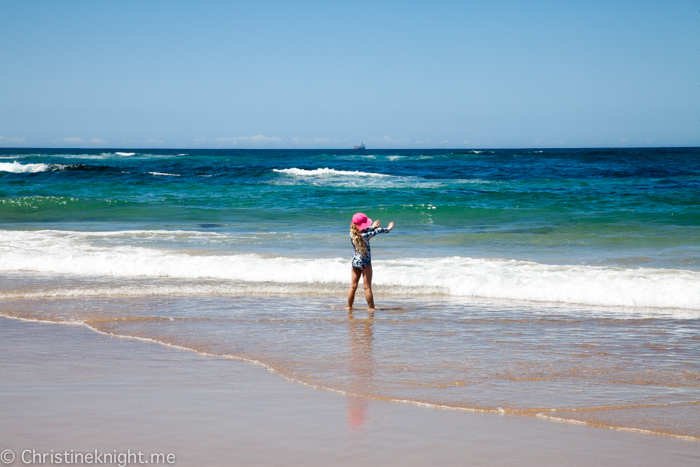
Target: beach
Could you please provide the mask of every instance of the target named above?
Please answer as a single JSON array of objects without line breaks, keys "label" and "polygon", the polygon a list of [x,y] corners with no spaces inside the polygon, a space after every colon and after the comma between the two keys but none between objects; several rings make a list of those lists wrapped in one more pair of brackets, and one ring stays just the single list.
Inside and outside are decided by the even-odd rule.
[{"label": "beach", "polygon": [[[174,453],[181,465],[392,465],[513,465],[684,465],[697,463],[700,443],[700,213],[696,195],[700,182],[698,149],[484,150],[286,151],[212,150],[0,150],[0,325],[2,352],[2,447],[14,450],[93,450]],[[397,228],[371,239],[376,311],[369,311],[359,291],[352,311],[345,309],[352,254],[348,226],[355,211]]]},{"label": "beach", "polygon": [[319,466],[700,466],[700,113],[697,2],[477,2],[313,1],[113,2],[0,1],[0,379],[0,466],[39,465]]},{"label": "beach", "polygon": [[551,422],[528,417],[459,412],[342,396],[289,383],[261,367],[229,359],[213,359],[151,343],[106,337],[79,326],[32,323],[2,318],[0,345],[2,353],[0,392],[2,398],[0,424],[3,448],[40,451],[133,451],[175,453],[177,465],[547,465],[696,465],[700,457],[699,444],[671,438]]}]

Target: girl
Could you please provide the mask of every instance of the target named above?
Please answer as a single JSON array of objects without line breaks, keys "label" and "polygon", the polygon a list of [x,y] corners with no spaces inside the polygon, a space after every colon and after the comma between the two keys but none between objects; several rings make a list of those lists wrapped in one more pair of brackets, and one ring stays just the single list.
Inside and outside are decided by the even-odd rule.
[{"label": "girl", "polygon": [[380,233],[386,233],[391,231],[395,225],[394,222],[389,223],[388,228],[379,228],[380,223],[378,220],[373,223],[364,213],[357,213],[353,216],[350,228],[350,235],[355,252],[352,260],[351,281],[351,285],[348,296],[348,308],[351,309],[354,301],[355,295],[359,282],[360,276],[364,276],[364,284],[365,296],[370,310],[374,310],[374,305],[373,296],[371,288],[372,275],[371,254],[369,239]]}]

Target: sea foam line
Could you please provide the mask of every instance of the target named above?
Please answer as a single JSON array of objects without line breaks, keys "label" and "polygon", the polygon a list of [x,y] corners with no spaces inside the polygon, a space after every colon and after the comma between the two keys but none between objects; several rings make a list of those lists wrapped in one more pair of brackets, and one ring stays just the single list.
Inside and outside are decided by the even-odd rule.
[{"label": "sea foam line", "polygon": [[[72,298],[111,297],[175,296],[210,295],[234,296],[253,295],[259,296],[272,295],[297,296],[319,296],[326,295],[337,296],[340,287],[330,288],[314,287],[313,285],[283,284],[264,284],[256,283],[238,284],[224,283],[220,284],[196,285],[175,284],[171,285],[150,285],[136,286],[132,285],[116,286],[87,286],[70,288],[63,286],[48,288],[0,292],[0,299],[12,300],[17,299]],[[346,291],[343,287],[342,292]]]},{"label": "sea foam line", "polygon": [[[145,343],[154,344],[176,350],[190,352],[200,356],[240,361],[261,367],[288,382],[294,383],[311,389],[324,391],[350,397],[359,397],[371,400],[407,404],[419,407],[474,413],[485,413],[505,415],[531,416],[531,409],[514,409],[506,410],[500,407],[493,409],[444,405],[409,399],[385,398],[340,390],[310,383],[290,377],[271,365],[263,361],[232,354],[216,354],[166,342],[161,340],[146,337],[134,336],[103,331],[92,326],[88,322],[72,321],[55,321],[21,317],[7,314],[0,312],[0,317],[26,322],[45,324],[81,326],[98,334],[115,338],[140,341]],[[597,428],[604,428],[646,434],[659,435],[689,441],[700,441],[698,437],[663,432],[637,428],[598,424],[584,421],[547,416],[537,412],[536,417],[551,421],[591,426]]]},{"label": "sea foam line", "polygon": [[661,435],[688,441],[700,441],[700,438],[687,435],[681,435],[659,431],[629,427],[601,424],[579,420],[554,417],[540,413],[535,416],[549,421],[589,426],[599,428],[605,428],[619,431],[634,432],[632,433],[646,434]]},{"label": "sea foam line", "polygon": [[[0,248],[2,248],[2,241],[8,239],[15,239],[26,238],[37,241],[43,237],[49,236],[58,239],[63,238],[72,239],[76,241],[93,237],[117,237],[138,238],[142,237],[155,238],[163,238],[167,239],[182,236],[186,236],[195,238],[218,237],[225,237],[226,235],[218,232],[189,230],[125,230],[103,231],[70,231],[45,229],[30,232],[24,231],[6,232],[0,232]],[[39,197],[31,197],[31,198],[54,199],[62,199],[54,197]],[[78,200],[75,198],[69,198],[73,201]]]},{"label": "sea foam line", "polygon": [[356,171],[349,171],[337,170],[329,168],[321,168],[310,170],[295,168],[290,168],[286,169],[273,169],[274,172],[298,176],[360,176],[383,177],[387,177],[390,175],[375,173]]}]

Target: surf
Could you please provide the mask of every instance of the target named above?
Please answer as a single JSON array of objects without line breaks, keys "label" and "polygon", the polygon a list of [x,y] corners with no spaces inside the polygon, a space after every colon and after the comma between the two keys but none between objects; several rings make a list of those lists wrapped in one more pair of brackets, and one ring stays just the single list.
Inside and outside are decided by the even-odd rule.
[{"label": "surf", "polygon": [[[299,257],[236,252],[229,250],[204,250],[192,248],[199,242],[222,237],[219,233],[152,231],[91,233],[52,231],[1,231],[0,236],[0,272],[29,272],[60,276],[138,278],[157,278],[230,281],[237,283],[252,283],[279,290],[281,285],[313,286],[318,290],[337,290],[348,283],[349,258]],[[437,294],[455,297],[486,298],[611,307],[681,309],[700,311],[700,272],[680,269],[607,267],[587,265],[556,265],[502,258],[478,258],[455,256],[426,258],[398,258],[374,261],[374,283],[394,294],[415,295]],[[165,239],[178,237],[192,246],[186,248],[172,248],[136,246],[128,242],[144,236]],[[103,237],[124,238],[110,246],[91,239]]]},{"label": "surf", "polygon": [[0,172],[21,173],[35,173],[44,172],[50,170],[50,165],[43,163],[36,163],[22,164],[16,161],[11,163],[7,162],[0,162]]}]

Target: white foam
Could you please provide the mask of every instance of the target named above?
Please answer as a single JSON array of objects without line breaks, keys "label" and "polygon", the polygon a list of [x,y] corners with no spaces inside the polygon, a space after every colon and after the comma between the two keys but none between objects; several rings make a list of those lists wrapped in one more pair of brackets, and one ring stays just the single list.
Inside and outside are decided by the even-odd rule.
[{"label": "white foam", "polygon": [[374,187],[385,188],[390,186],[395,187],[436,188],[444,185],[444,181],[430,180],[412,176],[398,176],[376,173],[356,171],[347,171],[324,168],[310,170],[295,168],[288,169],[273,169],[274,172],[288,175],[272,181],[273,184],[310,184],[324,186],[347,187],[359,187],[370,188]]},{"label": "white foam", "polygon": [[11,235],[16,234],[24,238],[38,238],[44,236],[59,239],[64,237],[74,242],[81,241],[95,237],[116,237],[139,238],[156,238],[167,239],[187,237],[193,238],[222,237],[226,235],[216,232],[207,232],[192,230],[132,230],[110,231],[74,231],[52,230],[40,230],[42,231],[28,232],[25,231],[5,232],[0,231],[0,249],[2,244],[3,234]]},{"label": "white foam", "polygon": [[[177,296],[198,295],[311,295],[318,296],[332,294],[337,295],[338,289],[315,285],[295,284],[243,283],[193,284],[179,284],[171,285],[126,285],[118,286],[86,285],[79,287],[49,287],[49,288],[0,292],[0,299],[72,298],[101,297],[113,297],[117,296],[130,297],[161,295],[173,295]],[[341,292],[345,291],[344,287]]]},{"label": "white foam", "polygon": [[126,157],[138,156],[140,158],[168,158],[177,157],[172,155],[159,155],[143,154],[120,152],[104,152],[100,154],[54,154],[50,157],[58,157],[70,159],[100,160],[119,159]]},{"label": "white foam", "polygon": [[179,177],[182,175],[178,174],[165,173],[157,172],[147,172],[155,176],[170,176]]},{"label": "white foam", "polygon": [[[524,261],[460,257],[374,260],[374,284],[406,294],[444,294],[457,297],[473,297],[618,307],[671,308],[700,311],[700,272],[685,270],[644,268],[632,269],[578,265],[550,265]],[[284,284],[302,284],[335,288],[348,282],[349,258],[312,258],[274,257],[251,254],[216,254],[125,245],[121,242],[115,246],[104,246],[104,242],[92,242],[89,237],[100,233],[69,233],[54,231],[0,231],[0,272],[31,272],[89,277],[204,279],[214,279],[239,283],[265,283],[277,288]]]},{"label": "white foam", "polygon": [[321,168],[310,170],[295,168],[291,168],[287,169],[273,169],[274,172],[303,177],[333,176],[360,176],[364,177],[368,176],[377,177],[388,177],[388,175],[375,173],[356,171],[345,171],[326,168]]},{"label": "white foam", "polygon": [[35,173],[47,171],[51,168],[48,164],[39,163],[31,164],[21,164],[15,161],[11,163],[0,163],[0,171],[15,173]]}]

